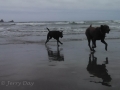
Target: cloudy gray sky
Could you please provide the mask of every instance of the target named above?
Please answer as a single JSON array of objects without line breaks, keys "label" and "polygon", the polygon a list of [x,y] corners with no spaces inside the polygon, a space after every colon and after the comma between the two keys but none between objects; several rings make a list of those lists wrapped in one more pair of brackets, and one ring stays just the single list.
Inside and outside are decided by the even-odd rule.
[{"label": "cloudy gray sky", "polygon": [[8,21],[13,19],[15,21],[72,21],[89,20],[120,20],[120,0],[0,0],[0,19],[4,19],[4,21]]}]

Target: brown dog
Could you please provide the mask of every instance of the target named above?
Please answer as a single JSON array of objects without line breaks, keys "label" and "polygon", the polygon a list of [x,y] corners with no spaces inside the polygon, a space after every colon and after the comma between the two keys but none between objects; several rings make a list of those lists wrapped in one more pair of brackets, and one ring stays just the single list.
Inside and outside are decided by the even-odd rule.
[{"label": "brown dog", "polygon": [[[107,43],[104,41],[106,33],[109,33],[110,30],[108,25],[102,25],[99,27],[94,28],[96,27],[92,27],[92,25],[90,25],[89,29],[88,27],[85,33],[87,37],[88,41],[88,45],[91,51],[95,51],[94,48],[96,48],[96,40],[101,40],[101,42],[105,44],[105,49],[107,52]],[[92,47],[91,49],[90,42],[92,39]]]}]

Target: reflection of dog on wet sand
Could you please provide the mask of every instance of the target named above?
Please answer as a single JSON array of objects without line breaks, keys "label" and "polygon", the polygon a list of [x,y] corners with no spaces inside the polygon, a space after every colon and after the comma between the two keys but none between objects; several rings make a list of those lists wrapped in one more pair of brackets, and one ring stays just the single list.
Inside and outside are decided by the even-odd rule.
[{"label": "reflection of dog on wet sand", "polygon": [[[100,83],[103,85],[111,87],[110,86],[112,85],[109,85],[109,83],[112,79],[110,75],[108,74],[108,70],[106,68],[106,64],[108,64],[108,59],[107,57],[105,63],[100,65],[101,64],[97,64],[97,59],[98,58],[94,57],[94,53],[91,53],[89,58],[89,62],[87,66],[87,71],[94,76],[91,77],[97,77],[102,79],[102,81],[97,82],[99,81],[91,81],[89,82]],[[92,61],[91,59],[92,57]]]},{"label": "reflection of dog on wet sand", "polygon": [[64,56],[60,53],[61,49],[60,51],[58,46],[57,49],[57,51],[54,51],[46,45],[46,46],[48,53],[49,59],[53,61],[64,61]]}]

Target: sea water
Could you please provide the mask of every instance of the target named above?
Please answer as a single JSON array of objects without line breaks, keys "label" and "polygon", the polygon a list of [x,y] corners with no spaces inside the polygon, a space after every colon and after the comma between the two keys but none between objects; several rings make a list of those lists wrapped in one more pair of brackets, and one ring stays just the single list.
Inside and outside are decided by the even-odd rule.
[{"label": "sea water", "polygon": [[94,27],[100,27],[100,25],[108,25],[110,28],[110,33],[106,35],[106,39],[120,39],[120,20],[103,20],[101,21],[39,21],[35,22],[31,21],[32,22],[20,22],[4,23],[0,23],[0,44],[4,45],[5,44],[22,43],[44,43],[46,40],[46,38],[48,31],[46,28],[47,27],[52,31],[54,30],[59,31],[63,31],[63,35],[64,37],[60,40],[65,41],[73,41],[86,40],[85,31],[92,23],[93,28]]}]

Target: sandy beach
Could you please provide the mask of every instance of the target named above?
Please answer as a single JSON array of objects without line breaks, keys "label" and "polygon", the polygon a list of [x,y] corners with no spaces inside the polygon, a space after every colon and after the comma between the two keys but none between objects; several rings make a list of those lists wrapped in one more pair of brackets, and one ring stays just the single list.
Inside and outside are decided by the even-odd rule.
[{"label": "sandy beach", "polygon": [[[119,43],[120,43],[119,39],[112,40],[105,40],[108,44],[108,51],[105,51],[104,46],[100,41],[97,41],[97,45],[96,52],[91,55],[97,58],[96,63],[97,68],[98,66],[98,70],[91,71],[91,70],[87,68],[91,67],[90,65],[90,58],[89,58],[91,53],[89,49],[87,44],[87,40],[75,41],[64,41],[60,40],[64,43],[58,48],[57,49],[56,42],[48,42],[47,46],[44,45],[44,41],[43,43],[30,43],[12,44],[0,45],[0,75],[0,89],[3,90],[56,90],[107,90],[119,90],[120,86],[119,87],[120,81],[120,74],[119,70],[120,70],[119,62],[120,54],[119,56],[120,50]],[[99,67],[103,66],[101,65],[105,66],[101,68],[105,69],[103,71],[99,71]],[[108,59],[107,63],[105,63],[106,59],[107,57]]]}]

